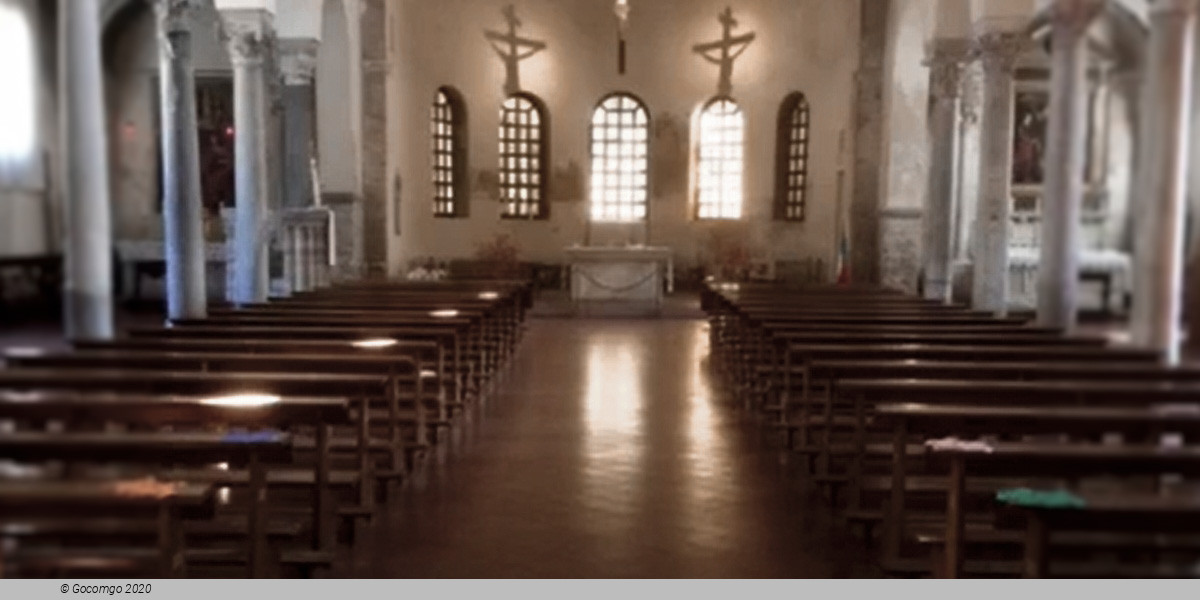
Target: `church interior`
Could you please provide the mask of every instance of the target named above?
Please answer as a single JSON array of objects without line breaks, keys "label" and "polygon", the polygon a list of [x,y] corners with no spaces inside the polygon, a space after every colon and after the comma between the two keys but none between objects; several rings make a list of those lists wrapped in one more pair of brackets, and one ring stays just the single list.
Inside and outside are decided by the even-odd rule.
[{"label": "church interior", "polygon": [[1200,572],[1200,333],[1188,336],[1200,302],[1200,147],[1200,0],[0,0],[0,376],[0,578],[1185,578]]}]

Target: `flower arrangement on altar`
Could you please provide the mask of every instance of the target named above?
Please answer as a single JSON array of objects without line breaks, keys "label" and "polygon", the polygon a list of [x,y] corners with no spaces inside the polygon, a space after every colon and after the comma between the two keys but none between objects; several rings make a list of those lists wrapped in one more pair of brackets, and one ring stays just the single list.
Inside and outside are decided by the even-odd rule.
[{"label": "flower arrangement on altar", "polygon": [[502,233],[496,235],[492,239],[478,244],[476,248],[475,258],[490,272],[492,277],[499,279],[520,277],[520,264],[519,259],[520,249],[510,234]]}]

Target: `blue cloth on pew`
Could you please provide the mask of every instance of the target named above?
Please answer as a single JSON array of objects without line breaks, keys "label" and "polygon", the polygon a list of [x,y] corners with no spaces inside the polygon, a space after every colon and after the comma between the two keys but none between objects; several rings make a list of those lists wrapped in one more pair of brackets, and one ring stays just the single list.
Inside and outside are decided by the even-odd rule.
[{"label": "blue cloth on pew", "polygon": [[266,431],[244,432],[230,432],[225,435],[223,439],[227,442],[234,443],[255,444],[277,442],[284,438],[285,434],[279,431],[267,430]]}]

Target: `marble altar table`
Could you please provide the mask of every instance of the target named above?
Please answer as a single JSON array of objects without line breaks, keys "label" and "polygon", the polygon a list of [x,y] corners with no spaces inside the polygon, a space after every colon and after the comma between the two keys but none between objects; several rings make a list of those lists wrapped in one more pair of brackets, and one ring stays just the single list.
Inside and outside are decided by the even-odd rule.
[{"label": "marble altar table", "polygon": [[615,246],[611,247],[591,246],[573,246],[565,249],[569,271],[571,298],[577,309],[590,306],[620,304],[635,305],[648,311],[658,312],[661,308],[664,290],[671,291],[673,284],[673,259],[671,249],[666,247],[636,246]]}]

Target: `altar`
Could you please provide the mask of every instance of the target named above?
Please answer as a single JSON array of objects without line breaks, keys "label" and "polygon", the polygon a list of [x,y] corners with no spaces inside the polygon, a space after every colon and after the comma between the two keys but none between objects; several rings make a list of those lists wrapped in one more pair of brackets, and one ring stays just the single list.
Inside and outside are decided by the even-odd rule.
[{"label": "altar", "polygon": [[662,306],[664,287],[669,293],[673,288],[673,256],[670,248],[645,246],[604,247],[598,246],[573,246],[565,249],[571,298],[577,310],[621,306],[638,309],[643,312],[658,313]]}]

